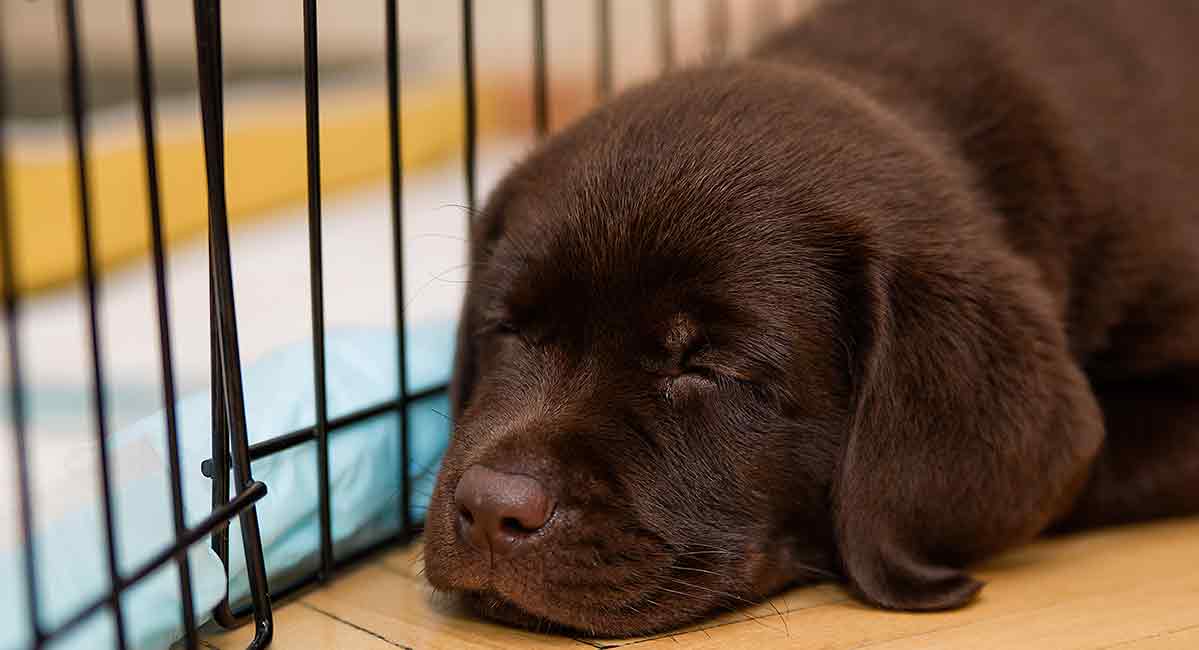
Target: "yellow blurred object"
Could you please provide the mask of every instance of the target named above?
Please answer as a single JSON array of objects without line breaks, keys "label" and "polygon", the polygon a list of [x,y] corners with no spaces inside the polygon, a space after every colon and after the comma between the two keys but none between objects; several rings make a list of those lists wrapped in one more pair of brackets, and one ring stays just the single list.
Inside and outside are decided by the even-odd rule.
[{"label": "yellow blurred object", "polygon": [[[13,146],[9,163],[10,217],[12,222],[18,290],[29,292],[60,286],[79,277],[82,267],[74,157],[57,138],[53,145]],[[305,118],[302,100],[292,96],[265,98],[229,105],[226,110],[226,174],[228,214],[232,224],[267,218],[272,209],[302,201],[306,196]],[[97,259],[101,272],[149,252],[148,213],[144,160],[138,122],[130,121],[117,127],[92,128],[88,164]],[[389,168],[387,106],[382,88],[333,90],[322,95],[320,137],[323,194],[331,194],[359,184],[386,179]],[[207,223],[207,202],[202,141],[198,121],[164,118],[159,120],[158,153],[165,230],[168,244],[203,233]],[[402,111],[402,154],[405,171],[455,155],[462,148],[463,114],[460,87],[449,84],[406,91]],[[479,89],[479,134],[488,133],[494,124],[495,90]]]}]

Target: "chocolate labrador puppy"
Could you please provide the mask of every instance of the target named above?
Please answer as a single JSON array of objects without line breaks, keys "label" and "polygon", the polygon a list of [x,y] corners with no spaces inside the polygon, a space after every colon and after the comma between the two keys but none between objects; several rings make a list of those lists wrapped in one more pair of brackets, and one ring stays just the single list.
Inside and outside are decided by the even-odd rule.
[{"label": "chocolate labrador puppy", "polygon": [[681,71],[625,93],[550,140],[505,178],[473,225],[472,266],[452,389],[456,427],[428,512],[425,559],[428,579],[436,589],[463,594],[487,615],[518,624],[620,636],[672,627],[805,581],[836,577],[866,603],[900,610],[938,610],[963,606],[981,589],[962,567],[1041,533],[1199,511],[1199,81],[1199,2],[1172,0],[859,0],[828,3],[739,62]]}]

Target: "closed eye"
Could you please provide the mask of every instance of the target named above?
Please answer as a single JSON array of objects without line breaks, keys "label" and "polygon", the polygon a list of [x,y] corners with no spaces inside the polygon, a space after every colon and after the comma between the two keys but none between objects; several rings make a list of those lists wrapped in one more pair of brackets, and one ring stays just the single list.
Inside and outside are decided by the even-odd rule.
[{"label": "closed eye", "polygon": [[693,404],[692,400],[698,399],[708,401],[715,398],[722,385],[726,383],[723,379],[708,369],[693,366],[674,371],[660,381],[659,386],[663,398],[669,403],[676,405]]},{"label": "closed eye", "polygon": [[695,388],[712,388],[721,383],[722,379],[718,373],[707,367],[696,365],[689,365],[664,371],[661,385],[670,397],[677,390],[686,386],[691,386]]},{"label": "closed eye", "polygon": [[668,386],[679,379],[696,380],[714,384],[720,379],[719,373],[712,367],[704,363],[704,355],[710,352],[710,347],[704,341],[694,340],[688,348],[675,352],[675,358],[654,369]]},{"label": "closed eye", "polygon": [[687,375],[715,383],[722,379],[733,379],[736,375],[718,363],[714,363],[719,357],[719,353],[707,341],[697,341],[682,354],[677,364],[678,374]]},{"label": "closed eye", "polygon": [[697,361],[688,361],[678,372],[677,376],[687,376],[713,383],[730,385],[735,384],[751,387],[758,385],[752,376],[736,368],[721,363],[715,359],[711,358],[703,359],[702,357]]}]

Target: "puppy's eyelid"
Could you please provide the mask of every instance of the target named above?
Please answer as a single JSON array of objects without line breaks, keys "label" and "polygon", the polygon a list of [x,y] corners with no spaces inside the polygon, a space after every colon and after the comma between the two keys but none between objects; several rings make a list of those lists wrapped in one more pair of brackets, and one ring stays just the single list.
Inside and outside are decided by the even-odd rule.
[{"label": "puppy's eyelid", "polygon": [[696,375],[717,383],[725,382],[736,383],[748,386],[756,386],[758,382],[751,375],[739,370],[717,362],[698,362],[690,361],[681,368],[682,373]]}]

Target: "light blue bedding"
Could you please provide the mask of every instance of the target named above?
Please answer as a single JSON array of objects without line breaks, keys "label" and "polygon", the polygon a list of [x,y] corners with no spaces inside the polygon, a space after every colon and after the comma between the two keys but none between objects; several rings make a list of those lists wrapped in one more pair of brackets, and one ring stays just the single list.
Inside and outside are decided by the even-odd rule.
[{"label": "light blue bedding", "polygon": [[[335,553],[339,558],[396,532],[400,524],[399,420],[393,412],[341,429],[330,438],[331,507]],[[257,505],[270,582],[275,588],[315,566],[319,541],[316,443],[308,443],[252,463],[254,478],[267,484],[269,494]],[[166,470],[164,421],[161,412],[111,436],[111,456],[139,445],[151,447],[157,458],[150,469],[115,466],[115,509],[119,564],[126,575],[169,544],[174,532]],[[92,505],[69,513],[42,527],[35,534],[41,617],[45,626],[53,628],[109,589],[98,508]],[[311,343],[286,347],[246,367],[243,374],[249,436],[252,444],[314,423]],[[330,418],[395,398],[397,393],[396,342],[393,330],[351,329],[328,333],[326,351],[327,402]],[[164,648],[182,635],[176,564],[170,563],[125,593],[123,601],[128,642],[132,648]],[[200,473],[201,462],[210,456],[211,406],[207,392],[180,400],[178,410],[186,520],[191,525],[205,517],[211,510],[211,482]],[[449,431],[447,398],[438,395],[409,405],[412,516],[421,519]],[[444,322],[409,328],[407,370],[410,390],[416,391],[446,382],[453,348],[453,323]],[[28,614],[20,552],[0,554],[0,648],[21,648],[29,644]],[[205,541],[189,549],[196,617],[201,624],[226,591],[224,569]],[[90,618],[52,648],[112,648],[115,630],[110,613]],[[231,524],[228,593],[234,605],[249,599],[239,524]]]}]

